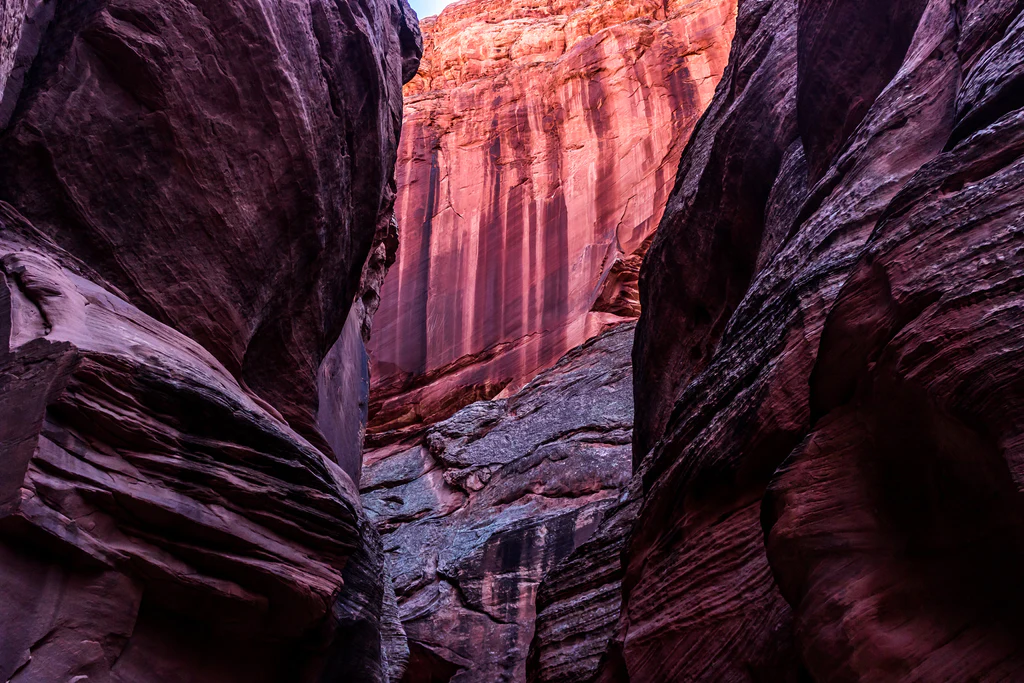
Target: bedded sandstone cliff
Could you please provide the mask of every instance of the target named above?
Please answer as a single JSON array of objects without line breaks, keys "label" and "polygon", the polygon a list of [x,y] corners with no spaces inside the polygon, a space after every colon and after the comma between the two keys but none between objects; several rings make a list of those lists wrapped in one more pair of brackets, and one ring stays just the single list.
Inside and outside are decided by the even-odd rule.
[{"label": "bedded sandstone cliff", "polygon": [[735,16],[734,1],[570,0],[515,2],[472,0],[451,5],[438,17],[424,21],[425,50],[419,73],[406,87],[406,112],[397,170],[399,189],[396,207],[402,233],[397,262],[384,287],[372,345],[374,396],[370,411],[372,442],[382,444],[443,418],[472,401],[510,393],[610,323],[637,315],[635,281],[640,256],[662,213],[682,148],[698,116],[710,101],[725,64]]}]

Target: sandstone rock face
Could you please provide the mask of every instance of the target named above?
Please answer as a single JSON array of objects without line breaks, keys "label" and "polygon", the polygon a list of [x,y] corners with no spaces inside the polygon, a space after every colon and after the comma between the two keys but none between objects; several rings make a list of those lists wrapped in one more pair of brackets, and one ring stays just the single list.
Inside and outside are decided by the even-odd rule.
[{"label": "sandstone rock face", "polygon": [[321,363],[317,376],[318,404],[317,423],[333,453],[336,460],[357,484],[360,477],[370,394],[370,365],[366,345],[370,341],[372,320],[380,301],[380,293],[385,277],[394,261],[398,244],[398,226],[393,214],[384,213],[379,223],[370,254],[364,265],[357,294],[338,340]]},{"label": "sandstone rock face", "polygon": [[55,0],[4,0],[0,6],[0,126],[5,125],[10,117],[28,69],[37,51],[42,32],[52,18],[56,3]]},{"label": "sandstone rock face", "polygon": [[635,284],[639,256],[658,222],[669,194],[679,155],[696,120],[711,99],[723,69],[734,27],[735,3],[729,0],[530,0],[526,2],[471,0],[450,6],[437,18],[424,21],[425,53],[418,75],[406,87],[406,112],[397,171],[399,191],[396,208],[403,235],[394,272],[385,285],[372,344],[374,394],[370,429],[377,444],[393,442],[396,430],[417,431],[473,401],[510,393],[610,322],[637,315]]},{"label": "sandstone rock face", "polygon": [[32,57],[27,76],[16,93],[9,78],[3,97],[18,100],[0,143],[0,198],[12,204],[41,232],[86,263],[146,313],[200,343],[235,376],[317,446],[326,446],[316,427],[316,369],[343,327],[352,300],[378,222],[393,200],[392,166],[401,116],[399,80],[415,68],[418,43],[409,8],[394,1],[359,6],[322,0],[280,5],[254,0],[196,4],[147,0],[98,0],[84,3],[58,2]]},{"label": "sandstone rock face", "polygon": [[622,615],[600,675],[602,681],[865,681],[1014,680],[1024,674],[1019,573],[1024,553],[1024,435],[1024,346],[1018,333],[1024,296],[1024,192],[1024,113],[1020,99],[1024,20],[1020,3],[911,0],[892,2],[741,0],[730,65],[680,164],[677,185],[641,270],[642,311],[635,344],[636,451],[643,501],[625,556]]},{"label": "sandstone rock face", "polygon": [[543,576],[594,532],[606,511],[619,507],[620,494],[630,477],[632,405],[629,356],[634,324],[626,322],[574,350],[509,398],[472,404],[432,428],[419,443],[374,451],[366,463],[362,481],[364,506],[381,531],[394,574],[400,610],[411,651],[406,681],[447,681],[487,683],[524,680],[527,652],[533,632],[536,590]]},{"label": "sandstone rock face", "polygon": [[585,683],[593,680],[615,634],[621,608],[622,554],[640,506],[640,477],[634,477],[616,505],[607,511],[597,532],[545,575],[537,593],[535,630],[527,662],[527,680],[531,682]]},{"label": "sandstone rock face", "polygon": [[362,512],[354,483],[337,462],[318,422],[317,371],[340,333],[354,295],[371,299],[376,261],[366,258],[390,221],[403,74],[410,77],[418,56],[418,30],[408,6],[400,2],[338,3],[313,0],[281,6],[256,0],[189,3],[125,0],[5,2],[0,32],[0,224],[0,679],[14,681],[386,681],[399,678],[408,655],[387,581],[380,540]]}]

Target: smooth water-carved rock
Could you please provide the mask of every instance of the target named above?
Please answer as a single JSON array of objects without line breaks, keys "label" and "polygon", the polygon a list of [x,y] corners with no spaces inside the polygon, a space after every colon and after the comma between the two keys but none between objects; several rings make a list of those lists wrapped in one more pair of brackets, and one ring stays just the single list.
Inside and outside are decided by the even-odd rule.
[{"label": "smooth water-carved rock", "polygon": [[[308,647],[310,657],[323,657],[329,642],[309,641],[311,626],[326,624],[349,557],[361,545],[358,503],[350,480],[277,417],[267,411],[202,347],[79,274],[85,266],[54,257],[9,208],[5,208],[3,266],[4,385],[0,394],[4,423],[3,534],[5,615],[4,676],[20,671],[25,680],[70,680],[77,674],[136,681],[150,668],[153,680],[274,680],[284,676],[287,663]],[[251,642],[256,637],[278,643],[254,655]]]},{"label": "smooth water-carved rock", "polygon": [[0,199],[13,204],[36,228],[87,264],[146,313],[195,340],[317,447],[325,445],[316,427],[316,369],[343,327],[378,222],[393,200],[392,166],[401,119],[401,73],[414,71],[420,44],[410,9],[398,0],[360,5],[312,0],[285,7],[252,0],[194,4],[133,0],[59,3],[34,54],[13,115],[0,140]]},{"label": "smooth water-carved rock", "polygon": [[1015,576],[1021,564],[1024,509],[1020,481],[1022,399],[1019,327],[1024,263],[1020,257],[1024,113],[1020,108],[1020,3],[984,2],[965,7],[950,0],[810,3],[741,1],[730,66],[680,165],[678,184],[641,271],[642,312],[634,351],[637,404],[635,456],[642,481],[643,502],[625,554],[622,615],[600,674],[600,681],[911,680],[1010,680],[1022,675],[1024,641]]},{"label": "smooth water-carved rock", "polygon": [[371,452],[362,479],[364,505],[381,532],[394,575],[402,622],[409,637],[410,661],[406,681],[523,681],[533,625],[537,587],[544,575],[593,533],[607,510],[614,508],[630,476],[630,439],[632,412],[629,360],[634,325],[626,323],[577,348],[508,399],[473,403],[432,428],[420,443]]},{"label": "smooth water-carved rock", "polygon": [[475,0],[448,7],[439,17],[425,21],[425,53],[418,76],[406,86],[406,114],[397,172],[399,191],[395,209],[403,232],[397,263],[384,288],[372,345],[374,394],[371,409],[371,444],[384,445],[446,417],[472,401],[510,394],[567,351],[616,321],[637,316],[634,273],[671,190],[676,164],[695,121],[711,99],[723,69],[734,24],[735,2],[728,0],[651,2],[647,0],[506,2]]},{"label": "smooth water-carved rock", "polygon": [[336,3],[313,0],[282,7],[254,0],[190,4],[125,0],[74,2],[5,2],[0,28],[0,370],[0,679],[16,681],[387,681],[399,678],[408,656],[375,529],[363,515],[357,491],[317,424],[317,370],[349,315],[376,233],[391,220],[402,80],[412,75],[419,52],[418,28],[405,2]]},{"label": "smooth water-carved rock", "polygon": [[317,377],[318,399],[317,424],[334,454],[335,459],[357,484],[360,479],[370,396],[370,360],[365,346],[371,339],[372,320],[380,301],[380,292],[385,278],[394,261],[398,243],[398,226],[393,214],[384,213],[381,217],[370,253],[364,265],[357,294],[338,340],[320,364]]}]

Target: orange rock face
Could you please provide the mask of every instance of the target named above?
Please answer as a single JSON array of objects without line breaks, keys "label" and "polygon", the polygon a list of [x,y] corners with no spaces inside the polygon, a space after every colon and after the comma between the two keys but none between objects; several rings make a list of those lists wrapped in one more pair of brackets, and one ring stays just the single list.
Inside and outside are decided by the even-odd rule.
[{"label": "orange rock face", "polygon": [[469,402],[517,389],[538,371],[612,322],[637,315],[635,287],[637,256],[661,219],[681,152],[696,121],[710,101],[723,70],[735,24],[735,2],[718,0],[654,2],[647,0],[530,0],[526,2],[467,0],[422,23],[426,49],[418,75],[405,88],[406,109],[397,169],[398,195],[396,206],[402,237],[397,262],[385,285],[371,349],[375,387],[371,413],[371,447],[445,417]]}]

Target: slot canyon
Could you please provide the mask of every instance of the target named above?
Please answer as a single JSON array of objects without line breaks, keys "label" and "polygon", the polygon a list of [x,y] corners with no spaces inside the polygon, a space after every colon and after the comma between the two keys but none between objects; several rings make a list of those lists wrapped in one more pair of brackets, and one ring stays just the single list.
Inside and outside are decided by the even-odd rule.
[{"label": "slot canyon", "polygon": [[996,0],[458,0],[426,18],[407,0],[0,0],[0,680],[9,683],[701,683],[991,682],[1024,680],[1024,331],[1024,1]]}]

